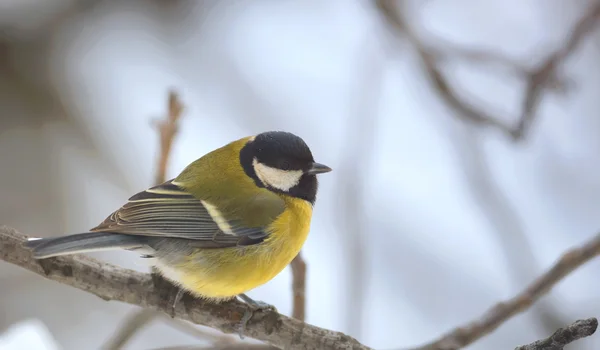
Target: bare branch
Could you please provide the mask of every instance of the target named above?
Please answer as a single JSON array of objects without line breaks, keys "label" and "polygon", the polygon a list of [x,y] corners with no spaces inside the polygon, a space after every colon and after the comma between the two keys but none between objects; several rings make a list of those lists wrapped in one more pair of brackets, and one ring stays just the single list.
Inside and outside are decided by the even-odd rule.
[{"label": "bare branch", "polygon": [[184,108],[176,92],[170,90],[168,98],[168,113],[167,118],[154,122],[159,132],[160,138],[160,151],[155,182],[157,184],[163,183],[166,179],[167,167],[171,151],[172,144],[178,130],[178,123]]},{"label": "bare branch", "polygon": [[[177,133],[178,125],[183,109],[183,105],[175,91],[172,90],[168,92],[167,105],[167,111],[164,119],[153,121],[159,134],[160,146],[159,156],[157,163],[155,178],[155,186],[166,181],[166,174],[172,146],[174,140]],[[122,326],[118,327],[116,334],[109,340],[105,348],[112,350],[117,350],[122,348],[135,334],[138,331],[161,313],[151,310],[146,309],[136,310],[135,312],[125,320]]]},{"label": "bare branch", "polygon": [[368,243],[367,224],[364,219],[366,182],[372,167],[377,135],[377,129],[380,125],[379,112],[386,67],[383,53],[379,45],[368,36],[360,47],[363,53],[355,64],[355,86],[350,95],[353,103],[346,128],[345,155],[337,168],[339,176],[336,182],[336,196],[338,200],[336,207],[337,227],[344,232],[344,239],[339,243],[346,256],[346,283],[343,309],[345,316],[346,331],[360,338],[363,328],[367,293],[368,275],[367,268],[368,252],[365,248]]},{"label": "bare branch", "polygon": [[[485,153],[479,130],[474,129],[474,125],[457,124],[453,133],[454,145],[459,163],[459,167],[464,173],[464,180],[470,193],[471,198],[493,228],[493,233],[503,253],[512,282],[519,288],[527,284],[543,271],[536,259],[534,253],[534,242],[529,241],[520,214],[507,195],[498,185]],[[570,322],[562,319],[561,312],[547,299],[533,306],[530,312],[542,326],[544,331],[550,333]]]},{"label": "bare branch", "polygon": [[126,318],[122,325],[118,329],[117,333],[109,339],[109,342],[103,348],[110,350],[117,350],[122,349],[125,344],[134,336],[137,331],[146,325],[156,317],[157,313],[156,311],[149,309],[141,309]]},{"label": "bare branch", "polygon": [[231,336],[215,332],[211,333],[204,329],[197,328],[193,324],[178,319],[174,319],[156,310],[142,308],[135,311],[129,316],[117,327],[117,331],[101,349],[114,350],[124,349],[124,347],[135,334],[148,324],[155,319],[159,319],[163,320],[173,327],[200,339],[203,339],[211,342],[213,347],[235,346],[249,345],[248,343],[238,342]]},{"label": "bare branch", "polygon": [[565,252],[554,266],[514,297],[503,302],[498,303],[474,321],[458,327],[429,344],[413,349],[416,350],[456,350],[469,345],[493,331],[510,318],[526,310],[534,303],[553,288],[559,282],[565,277],[584,264],[600,254],[600,233],[582,245]]},{"label": "bare branch", "polygon": [[[377,0],[376,4],[380,12],[395,32],[405,37],[415,48],[421,60],[425,73],[444,101],[457,112],[457,116],[465,120],[484,126],[489,126],[500,130],[508,135],[515,141],[524,139],[534,121],[543,93],[549,90],[561,91],[565,89],[565,84],[558,78],[560,69],[565,62],[577,49],[600,20],[600,1],[596,1],[585,13],[570,33],[564,45],[546,58],[537,69],[528,69],[501,56],[472,50],[458,49],[446,49],[443,53],[422,42],[413,30],[407,23],[396,7],[398,3],[390,0]],[[526,86],[518,122],[514,126],[503,123],[499,118],[476,108],[461,98],[448,81],[439,68],[440,61],[450,56],[464,57],[471,60],[479,60],[505,64],[515,72],[525,79]]]},{"label": "bare branch", "polygon": [[[175,294],[176,290],[167,290],[164,284],[159,289],[154,283],[151,275],[123,268],[80,255],[64,256],[40,260],[33,259],[30,251],[23,247],[27,237],[13,229],[1,225],[0,230],[0,259],[28,270],[46,278],[77,288],[95,295],[105,300],[115,300],[163,312],[168,315],[174,309],[167,296]],[[353,338],[342,333],[323,329],[271,311],[257,311],[245,327],[245,335],[281,348],[290,349],[370,349]],[[246,311],[250,312],[247,305],[236,300],[218,304],[194,298],[186,294],[176,306],[174,312],[176,318],[217,329],[227,333],[237,333],[239,323]]]},{"label": "bare branch", "polygon": [[598,325],[598,321],[595,317],[583,320],[579,320],[568,326],[567,327],[558,329],[554,334],[547,338],[527,345],[517,347],[515,350],[563,350],[563,347],[579,339],[590,336],[597,330]]},{"label": "bare branch", "polygon": [[240,335],[227,335],[217,331],[209,332],[210,329],[196,327],[196,325],[186,321],[172,318],[171,316],[157,311],[156,313],[158,317],[169,323],[174,328],[176,328],[183,332],[195,337],[211,342],[213,346],[240,345],[249,343],[246,342],[239,342],[236,338]]},{"label": "bare branch", "polygon": [[302,257],[301,251],[297,255],[290,264],[292,272],[292,282],[293,306],[292,317],[303,322],[305,319],[306,302],[305,298],[306,288],[306,272],[307,268],[306,263]]},{"label": "bare branch", "polygon": [[539,68],[531,72],[527,82],[526,92],[522,104],[522,113],[513,135],[516,139],[523,138],[529,129],[535,117],[535,112],[539,106],[542,93],[549,88],[555,87],[558,78],[558,71],[562,65],[577,49],[586,37],[598,23],[600,19],[600,1],[595,1],[585,13],[585,14],[577,23],[566,40],[564,45],[549,56]]},{"label": "bare branch", "polygon": [[[251,82],[247,81],[238,64],[232,61],[220,62],[226,65],[221,67],[221,74],[232,88],[232,93],[236,94],[235,98],[238,100],[237,107],[245,113],[236,113],[236,121],[240,123],[250,130],[259,130],[272,128],[278,124],[277,112],[271,107],[271,103],[260,94]],[[307,266],[301,250],[296,257],[290,264],[290,268],[292,276],[292,317],[304,322],[306,315],[306,276]]]}]

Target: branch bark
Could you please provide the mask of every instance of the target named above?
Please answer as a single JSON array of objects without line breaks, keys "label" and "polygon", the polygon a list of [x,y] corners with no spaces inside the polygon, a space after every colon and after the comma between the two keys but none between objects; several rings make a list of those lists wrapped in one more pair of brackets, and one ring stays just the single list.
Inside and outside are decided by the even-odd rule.
[{"label": "branch bark", "polygon": [[460,326],[438,339],[428,344],[412,349],[415,350],[457,350],[473,343],[493,331],[510,318],[526,310],[534,303],[547,293],[559,282],[565,277],[584,264],[600,254],[600,233],[580,246],[567,251],[550,269],[513,298],[497,304],[485,312],[481,317],[467,324]]},{"label": "branch bark", "polygon": [[579,339],[590,336],[597,330],[598,325],[598,321],[595,317],[583,320],[579,320],[564,328],[560,328],[549,337],[527,345],[517,347],[515,350],[562,350],[567,345]]},{"label": "branch bark", "polygon": [[[123,268],[80,255],[67,256],[38,260],[33,259],[30,251],[22,247],[28,237],[7,226],[0,226],[0,259],[28,270],[46,278],[77,288],[95,295],[105,300],[119,301],[159,311],[168,314],[172,309],[169,296],[178,291],[166,289],[164,284],[159,288],[154,284],[151,275]],[[355,350],[370,349],[353,338],[342,333],[317,327],[274,312],[265,312],[257,311],[246,326],[245,335],[263,341],[280,348],[291,349],[351,349]],[[246,310],[251,312],[245,304],[236,300],[221,304],[217,304],[193,298],[186,294],[177,305],[174,313],[176,318],[217,329],[227,333],[238,333],[238,325]]]}]

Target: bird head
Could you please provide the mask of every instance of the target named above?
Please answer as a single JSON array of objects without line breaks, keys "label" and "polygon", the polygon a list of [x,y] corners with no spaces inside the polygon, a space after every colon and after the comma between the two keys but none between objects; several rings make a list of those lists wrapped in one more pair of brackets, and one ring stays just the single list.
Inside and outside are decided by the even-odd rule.
[{"label": "bird head", "polygon": [[257,185],[278,193],[282,193],[307,200],[313,204],[315,200],[318,184],[316,175],[328,172],[333,170],[325,165],[315,162],[311,151],[307,144],[299,137],[289,132],[271,131],[259,134],[249,139],[247,143],[240,152],[240,160],[246,174],[255,180]]}]

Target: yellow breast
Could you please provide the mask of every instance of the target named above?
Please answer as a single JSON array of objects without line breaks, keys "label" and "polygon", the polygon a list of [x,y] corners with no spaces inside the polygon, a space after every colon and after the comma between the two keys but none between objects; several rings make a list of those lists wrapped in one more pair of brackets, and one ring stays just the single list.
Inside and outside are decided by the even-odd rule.
[{"label": "yellow breast", "polygon": [[172,267],[178,283],[183,287],[198,296],[215,300],[229,299],[259,286],[269,281],[282,271],[293,259],[301,249],[308,235],[312,214],[312,205],[306,201],[282,195],[287,208],[273,223],[270,228],[271,235],[263,242],[254,246],[220,249],[198,250],[196,254],[192,254],[185,263]]}]

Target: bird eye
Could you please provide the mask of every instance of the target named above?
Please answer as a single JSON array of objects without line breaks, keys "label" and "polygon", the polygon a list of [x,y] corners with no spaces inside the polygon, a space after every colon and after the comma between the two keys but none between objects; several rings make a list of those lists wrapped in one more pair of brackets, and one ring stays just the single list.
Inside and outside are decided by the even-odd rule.
[{"label": "bird eye", "polygon": [[284,170],[288,170],[290,169],[290,165],[288,161],[282,161],[280,165],[280,169]]}]

